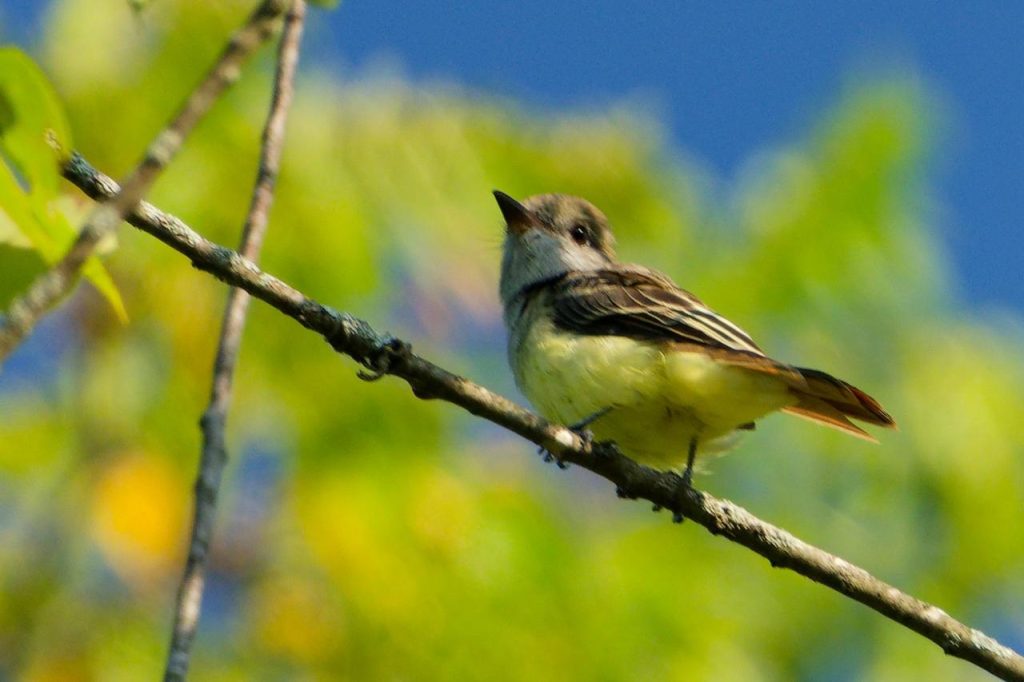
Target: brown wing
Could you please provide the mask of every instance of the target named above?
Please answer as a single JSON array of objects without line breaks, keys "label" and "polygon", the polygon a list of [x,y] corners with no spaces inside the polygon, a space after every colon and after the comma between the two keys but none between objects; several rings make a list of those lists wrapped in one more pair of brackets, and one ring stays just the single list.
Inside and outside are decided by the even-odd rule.
[{"label": "brown wing", "polygon": [[677,287],[669,278],[650,270],[636,268],[632,269],[571,273],[552,287],[552,301],[555,323],[561,328],[583,334],[624,336],[640,340],[688,343],[760,357],[765,355],[744,331],[705,306],[693,295]]}]

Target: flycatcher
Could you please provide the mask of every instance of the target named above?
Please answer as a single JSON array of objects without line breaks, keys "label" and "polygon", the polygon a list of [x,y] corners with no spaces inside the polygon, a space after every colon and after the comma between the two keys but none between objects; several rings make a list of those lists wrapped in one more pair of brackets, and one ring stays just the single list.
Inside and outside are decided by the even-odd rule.
[{"label": "flycatcher", "polygon": [[872,396],[822,371],[790,366],[767,357],[746,333],[658,271],[617,261],[613,248],[614,240],[606,217],[585,199],[559,194],[534,195],[521,203],[501,191],[493,192],[507,224],[499,289],[508,333],[509,362],[520,390],[545,417],[579,431],[589,427],[597,439],[615,441],[624,454],[640,463],[662,470],[683,470],[689,484],[696,455],[726,450],[736,439],[738,430],[752,430],[756,420],[778,409],[874,442],[874,438],[849,419],[892,428],[896,423]]}]

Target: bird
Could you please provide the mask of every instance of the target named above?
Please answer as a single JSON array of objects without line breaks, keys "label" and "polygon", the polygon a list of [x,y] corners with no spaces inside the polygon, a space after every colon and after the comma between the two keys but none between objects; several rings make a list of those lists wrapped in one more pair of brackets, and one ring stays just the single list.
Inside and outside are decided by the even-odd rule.
[{"label": "bird", "polygon": [[653,469],[678,472],[690,486],[696,458],[731,449],[741,432],[753,430],[758,419],[780,410],[873,442],[878,440],[851,420],[893,429],[896,423],[874,398],[852,385],[823,371],[793,366],[768,357],[747,333],[657,270],[618,261],[614,248],[614,236],[606,216],[586,199],[564,194],[539,194],[520,201],[496,189],[494,195],[505,222],[499,289],[507,335],[508,360],[518,388],[543,416],[589,438],[614,442],[625,456]]}]

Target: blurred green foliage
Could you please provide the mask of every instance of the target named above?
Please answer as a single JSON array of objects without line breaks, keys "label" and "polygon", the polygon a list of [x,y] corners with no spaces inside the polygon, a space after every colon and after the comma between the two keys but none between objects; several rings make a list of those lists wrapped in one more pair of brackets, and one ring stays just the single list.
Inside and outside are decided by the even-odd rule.
[{"label": "blurred green foliage", "polygon": [[[58,201],[60,181],[59,160],[70,152],[72,144],[68,123],[59,99],[39,67],[21,49],[0,46],[0,189],[0,271],[11,274],[0,281],[0,307],[5,308],[34,278],[60,259],[72,243],[75,233],[67,207]],[[124,307],[114,283],[96,258],[90,258],[82,272],[109,301],[119,318],[126,319]]]},{"label": "blurred green foliage", "polygon": [[[831,370],[877,394],[901,424],[875,447],[799,420],[773,416],[698,483],[1017,646],[1024,642],[1024,536],[1017,531],[1024,502],[1021,331],[1018,319],[981,315],[958,301],[936,236],[939,211],[928,191],[927,160],[934,103],[910,76],[853,86],[807,135],[754,156],[732,192],[721,192],[698,167],[681,163],[654,122],[629,109],[580,114],[539,114],[452,88],[417,88],[391,76],[319,73],[304,65],[263,264],[305,292],[411,340],[423,355],[512,395],[495,288],[502,223],[489,193],[575,192],[594,200],[614,221],[623,256],[663,268],[752,333],[778,358]],[[529,445],[446,404],[418,401],[395,379],[368,386],[320,339],[257,303],[244,342],[230,424],[233,461],[226,481],[193,668],[195,679],[616,680],[982,680],[986,675],[884,618],[688,524],[677,528],[639,503],[620,503],[603,480],[542,465]],[[151,680],[163,666],[199,444],[196,421],[205,403],[224,287],[154,240],[125,227],[119,249],[107,262],[133,321],[125,327],[86,289],[22,349],[0,381],[0,680]],[[39,53],[66,105],[79,150],[110,175],[122,175],[207,66],[250,3],[152,2],[143,14],[82,0],[55,3]],[[153,193],[152,200],[220,243],[235,244],[251,186],[272,68],[268,51],[204,121]]]}]

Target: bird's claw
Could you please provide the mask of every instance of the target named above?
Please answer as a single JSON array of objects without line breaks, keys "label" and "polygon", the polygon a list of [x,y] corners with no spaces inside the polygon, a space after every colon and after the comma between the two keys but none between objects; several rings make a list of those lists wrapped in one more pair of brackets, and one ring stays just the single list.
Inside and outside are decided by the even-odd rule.
[{"label": "bird's claw", "polygon": [[[580,439],[585,448],[593,445],[595,441],[594,435],[589,429],[585,428],[587,424],[583,423],[566,427]],[[564,470],[569,468],[569,464],[553,453],[542,446],[538,448],[538,453],[546,464],[554,462],[560,469]]]},{"label": "bird's claw", "polygon": [[579,437],[585,447],[589,447],[593,445],[595,441],[595,437],[592,431],[584,427],[569,426],[569,430]]},{"label": "bird's claw", "polygon": [[546,463],[550,463],[554,462],[558,468],[564,470],[569,468],[569,464],[542,446],[538,448],[538,454],[542,457],[542,461]]}]

